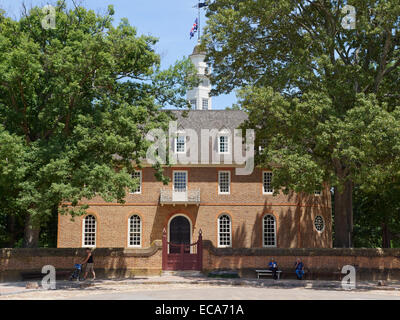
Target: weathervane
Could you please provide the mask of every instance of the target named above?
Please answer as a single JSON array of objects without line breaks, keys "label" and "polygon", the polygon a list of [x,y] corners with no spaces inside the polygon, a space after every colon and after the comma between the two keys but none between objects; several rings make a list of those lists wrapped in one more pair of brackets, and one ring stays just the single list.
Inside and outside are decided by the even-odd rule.
[{"label": "weathervane", "polygon": [[200,17],[201,19],[200,9],[204,7],[208,6],[207,1],[203,2],[200,2],[200,0],[198,0],[198,4],[192,7],[194,8],[198,8],[198,17],[196,18],[194,23],[190,32],[190,39],[195,36],[194,35],[198,30],[198,41],[200,41],[201,32],[200,25]]}]

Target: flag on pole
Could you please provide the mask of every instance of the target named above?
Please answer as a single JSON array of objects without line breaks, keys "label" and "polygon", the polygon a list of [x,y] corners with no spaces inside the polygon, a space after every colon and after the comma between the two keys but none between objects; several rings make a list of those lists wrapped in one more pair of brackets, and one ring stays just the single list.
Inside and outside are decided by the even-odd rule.
[{"label": "flag on pole", "polygon": [[197,32],[198,28],[198,18],[196,18],[194,23],[190,32],[190,39],[195,36],[193,35]]},{"label": "flag on pole", "polygon": [[209,5],[205,2],[201,3],[200,2],[194,6],[192,7],[195,8],[202,8],[207,6]]}]

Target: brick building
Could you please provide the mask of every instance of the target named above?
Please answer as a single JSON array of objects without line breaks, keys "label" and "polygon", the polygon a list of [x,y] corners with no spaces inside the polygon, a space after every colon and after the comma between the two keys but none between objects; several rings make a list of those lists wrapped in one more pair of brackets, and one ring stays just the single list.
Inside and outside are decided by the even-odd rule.
[{"label": "brick building", "polygon": [[[246,119],[246,113],[236,110],[211,110],[212,103],[209,94],[211,87],[207,77],[209,71],[204,61],[205,55],[196,48],[190,57],[196,66],[201,80],[199,87],[189,91],[187,97],[192,105],[192,109],[186,116],[180,111],[172,111],[177,121],[176,132],[170,142],[178,164],[165,168],[165,173],[172,181],[167,187],[154,178],[154,171],[149,164],[134,173],[134,177],[140,180],[138,189],[127,192],[125,204],[108,203],[98,197],[86,202],[90,205],[88,214],[71,220],[69,216],[59,215],[58,248],[76,247],[102,247],[147,248],[156,240],[161,240],[165,228],[168,240],[173,243],[192,243],[196,241],[200,230],[204,239],[212,242],[215,247],[250,248],[276,247],[281,248],[326,248],[332,246],[330,192],[328,187],[312,195],[274,193],[270,184],[272,174],[270,170],[256,167],[248,174],[237,174],[237,169],[245,166],[235,160],[234,130]],[[199,152],[194,156],[199,161],[181,161],[191,153],[188,143],[192,138],[199,143]],[[202,140],[202,130],[215,131],[207,140]],[[188,134],[191,129],[198,137]],[[204,151],[208,156],[204,162]]]}]

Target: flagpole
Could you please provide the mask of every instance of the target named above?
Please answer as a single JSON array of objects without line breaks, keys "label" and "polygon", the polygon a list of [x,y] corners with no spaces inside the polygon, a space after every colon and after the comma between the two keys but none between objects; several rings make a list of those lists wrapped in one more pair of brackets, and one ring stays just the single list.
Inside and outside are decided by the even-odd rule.
[{"label": "flagpole", "polygon": [[200,18],[201,18],[200,15],[201,15],[200,12],[200,0],[198,0],[198,24],[199,22],[198,29],[198,42],[200,42],[200,35],[201,31]]}]

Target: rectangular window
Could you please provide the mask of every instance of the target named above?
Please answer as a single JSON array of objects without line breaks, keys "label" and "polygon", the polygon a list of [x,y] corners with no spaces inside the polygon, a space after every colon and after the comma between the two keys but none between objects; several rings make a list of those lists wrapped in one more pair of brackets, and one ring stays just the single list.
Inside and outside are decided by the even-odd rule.
[{"label": "rectangular window", "polygon": [[218,176],[218,177],[219,189],[218,187],[219,194],[229,194],[230,192],[230,171],[219,171]]},{"label": "rectangular window", "polygon": [[318,190],[314,192],[314,195],[317,196],[321,196],[322,192],[321,190]]},{"label": "rectangular window", "polygon": [[175,144],[175,152],[178,153],[184,153],[186,152],[185,143],[186,137],[181,135],[181,136],[176,137]]},{"label": "rectangular window", "polygon": [[192,99],[191,101],[190,99],[190,104],[192,108],[192,109],[196,109],[196,99]]},{"label": "rectangular window", "polygon": [[208,99],[202,99],[202,109],[207,110],[208,108]]},{"label": "rectangular window", "polygon": [[218,149],[220,154],[221,153],[225,154],[229,153],[229,137],[224,135],[220,135],[222,136],[219,136],[219,144]]},{"label": "rectangular window", "polygon": [[136,170],[132,175],[132,178],[137,179],[139,180],[139,184],[136,188],[136,189],[131,191],[132,194],[139,194],[141,193],[142,179],[142,172],[140,170]]},{"label": "rectangular window", "polygon": [[266,194],[273,194],[272,181],[272,172],[268,171],[264,171],[263,174],[263,193]]},{"label": "rectangular window", "polygon": [[176,192],[186,192],[187,188],[187,171],[174,171],[173,174],[173,190]]}]

